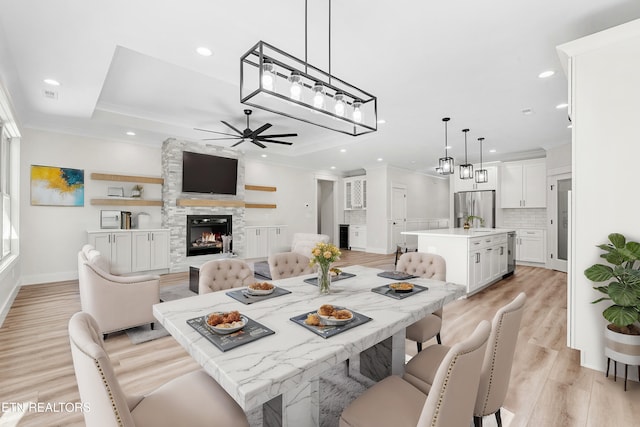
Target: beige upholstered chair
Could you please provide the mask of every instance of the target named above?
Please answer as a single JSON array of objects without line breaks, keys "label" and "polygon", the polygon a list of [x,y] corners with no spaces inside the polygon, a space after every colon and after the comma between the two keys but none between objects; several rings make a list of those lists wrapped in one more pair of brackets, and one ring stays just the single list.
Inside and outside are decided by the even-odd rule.
[{"label": "beige upholstered chair", "polygon": [[430,393],[426,394],[398,376],[390,376],[376,384],[351,403],[343,412],[339,423],[340,427],[414,426],[423,427],[468,427],[472,416],[480,375],[480,371],[490,331],[489,321],[482,321],[468,339],[453,346],[445,356],[437,371]]},{"label": "beige upholstered chair", "polygon": [[221,260],[212,260],[205,263],[200,267],[199,276],[199,294],[201,294],[238,287],[245,287],[255,282],[254,274],[249,265],[243,261],[235,259],[225,259]]},{"label": "beige upholstered chair", "polygon": [[[482,367],[478,393],[474,410],[474,423],[476,427],[482,427],[482,417],[488,415],[495,414],[498,426],[502,425],[500,411],[508,390],[512,363],[526,297],[525,293],[520,293],[512,302],[498,310],[494,317],[492,324],[492,329]],[[439,366],[450,347],[439,345],[434,345],[427,348],[408,363],[405,370],[404,379],[427,394],[431,388]]]},{"label": "beige upholstered chair", "polygon": [[201,370],[188,373],[169,382],[145,396],[136,396],[126,395],[121,388],[109,358],[104,348],[97,323],[88,313],[80,312],[73,315],[69,323],[69,335],[74,366],[81,400],[89,409],[83,412],[87,427],[106,426],[141,427],[145,426],[162,427],[188,426],[193,427],[205,427],[249,426],[246,416],[239,406],[208,374]]},{"label": "beige upholstered chair", "polygon": [[329,236],[324,234],[302,233],[295,233],[293,234],[291,251],[301,254],[307,257],[311,257],[311,251],[315,246],[318,242],[329,243]]},{"label": "beige upholstered chair", "polygon": [[[416,252],[408,252],[401,255],[397,263],[396,270],[418,276],[442,281],[446,281],[446,261],[440,256],[435,254]],[[440,331],[442,325],[443,309],[439,309],[406,328],[406,338],[416,342],[418,352],[422,351],[422,344],[435,336],[439,345],[441,341]]]},{"label": "beige upholstered chair", "polygon": [[109,273],[110,265],[109,261],[90,245],[85,245],[78,255],[79,290],[82,310],[92,315],[96,320],[100,331],[104,334],[150,323],[152,328],[155,321],[152,311],[152,305],[160,302],[159,295],[159,277],[150,275],[122,276],[116,276]]},{"label": "beige upholstered chair", "polygon": [[301,254],[294,252],[285,252],[283,253],[273,254],[268,257],[268,262],[272,279],[274,280],[314,273],[315,269],[309,265],[310,258]]}]

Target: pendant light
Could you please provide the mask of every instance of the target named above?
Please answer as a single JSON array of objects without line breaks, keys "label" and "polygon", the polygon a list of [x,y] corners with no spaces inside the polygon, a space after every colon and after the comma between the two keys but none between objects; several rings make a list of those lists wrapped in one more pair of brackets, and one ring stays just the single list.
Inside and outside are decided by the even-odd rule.
[{"label": "pendant light", "polygon": [[445,156],[439,159],[439,167],[435,169],[439,174],[446,175],[454,173],[454,159],[448,156],[448,148],[447,135],[447,124],[450,118],[446,117],[442,119],[445,126]]},{"label": "pendant light", "polygon": [[476,170],[475,175],[475,182],[478,183],[484,183],[488,182],[488,171],[485,169],[483,169],[482,160],[482,146],[483,140],[486,138],[480,137],[482,138],[478,138],[478,140],[480,144],[480,169]]},{"label": "pendant light", "polygon": [[465,144],[465,160],[464,164],[460,165],[459,169],[460,173],[460,179],[472,179],[474,175],[473,174],[473,165],[468,163],[467,158],[467,134],[469,131],[469,129],[463,129]]}]

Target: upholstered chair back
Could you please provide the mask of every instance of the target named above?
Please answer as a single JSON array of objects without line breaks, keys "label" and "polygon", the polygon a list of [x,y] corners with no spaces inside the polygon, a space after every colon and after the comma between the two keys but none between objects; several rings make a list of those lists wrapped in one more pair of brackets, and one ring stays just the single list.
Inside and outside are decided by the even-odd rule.
[{"label": "upholstered chair back", "polygon": [[418,427],[445,427],[470,426],[480,378],[480,371],[483,361],[491,328],[489,321],[483,320],[476,328],[470,337],[464,341],[454,345],[446,355],[437,369],[433,383],[426,400],[418,422]]},{"label": "upholstered chair back", "polygon": [[436,280],[445,281],[446,279],[446,263],[443,257],[436,254],[417,252],[408,252],[401,255],[396,266],[396,270],[418,276]]},{"label": "upholstered chair back", "polygon": [[512,302],[498,310],[493,319],[490,338],[483,364],[478,393],[474,411],[474,415],[480,417],[496,413],[503,405],[508,389],[512,364],[526,298],[525,293],[520,293]]},{"label": "upholstered chair back", "polygon": [[294,233],[292,239],[292,244],[291,251],[301,254],[307,257],[311,257],[311,252],[315,245],[320,242],[325,243],[329,243],[329,236],[324,234],[302,233]]},{"label": "upholstered chair back", "polygon": [[254,273],[248,264],[243,261],[235,259],[225,259],[221,260],[212,260],[205,263],[200,267],[199,278],[199,294],[201,294],[238,287],[245,287],[255,282]]},{"label": "upholstered chair back", "polygon": [[294,252],[285,252],[283,253],[273,254],[268,257],[268,262],[272,279],[274,280],[314,273],[315,269],[309,265],[310,258],[301,254]]},{"label": "upholstered chair back", "polygon": [[[110,360],[103,347],[103,343],[100,331],[96,321],[88,314],[81,311],[72,316],[68,326],[73,361],[81,400],[88,408],[84,412],[85,421],[87,426],[115,426],[134,427],[134,422],[130,412],[127,399],[122,390],[115,374]],[[139,399],[135,399],[130,401],[133,405]]]}]

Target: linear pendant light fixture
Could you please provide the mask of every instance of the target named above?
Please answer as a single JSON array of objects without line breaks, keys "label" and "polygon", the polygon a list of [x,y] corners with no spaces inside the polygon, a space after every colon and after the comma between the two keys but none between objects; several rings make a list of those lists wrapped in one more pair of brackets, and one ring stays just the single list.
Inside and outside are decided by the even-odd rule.
[{"label": "linear pendant light fixture", "polygon": [[331,74],[331,0],[328,1],[329,11],[328,73],[307,63],[307,0],[305,0],[305,59],[301,60],[261,40],[240,58],[240,99],[241,103],[332,130],[354,136],[375,132],[377,128],[377,98],[370,94],[336,77]]},{"label": "linear pendant light fixture", "polygon": [[478,138],[478,140],[480,144],[480,169],[476,170],[475,175],[475,182],[478,183],[484,183],[488,182],[488,172],[487,170],[483,168],[482,161],[482,146],[483,140],[486,138],[480,137],[482,138]]},{"label": "linear pendant light fixture", "polygon": [[473,165],[468,163],[467,158],[467,134],[469,131],[469,129],[463,129],[465,144],[465,160],[464,164],[460,165],[459,169],[460,173],[460,179],[471,179],[474,177],[473,172]]},{"label": "linear pendant light fixture", "polygon": [[449,146],[448,145],[447,124],[450,118],[446,117],[442,119],[445,126],[445,156],[439,159],[439,165],[436,169],[437,173],[443,175],[454,174],[454,159],[448,155],[448,150]]}]

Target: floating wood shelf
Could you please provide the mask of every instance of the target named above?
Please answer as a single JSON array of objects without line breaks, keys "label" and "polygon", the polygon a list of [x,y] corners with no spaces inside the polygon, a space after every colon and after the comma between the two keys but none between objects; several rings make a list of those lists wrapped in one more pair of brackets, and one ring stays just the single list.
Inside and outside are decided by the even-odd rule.
[{"label": "floating wood shelf", "polygon": [[277,191],[277,188],[272,186],[267,186],[249,185],[245,185],[245,189],[247,190],[254,191],[258,191],[273,192]]},{"label": "floating wood shelf", "polygon": [[176,205],[184,207],[245,207],[245,201],[229,200],[223,200],[201,199],[178,199]]},{"label": "floating wood shelf", "polygon": [[275,204],[253,203],[245,203],[245,207],[248,208],[259,208],[274,209],[278,206]]},{"label": "floating wood shelf", "polygon": [[164,185],[164,178],[154,177],[137,176],[127,175],[111,174],[95,173],[91,173],[91,179],[96,180],[112,181],[127,182],[144,183],[153,184],[157,184]]},{"label": "floating wood shelf", "polygon": [[162,206],[163,204],[162,200],[139,199],[128,199],[110,198],[108,199],[91,199],[91,205],[116,206]]}]

